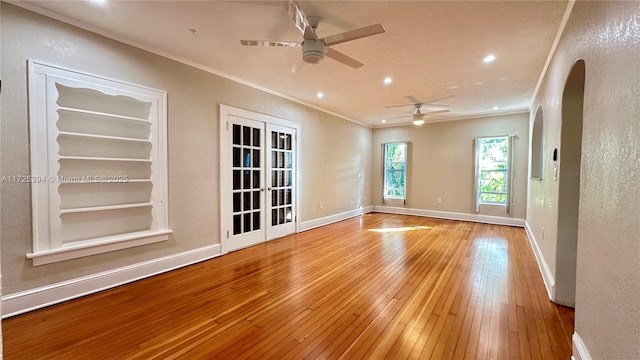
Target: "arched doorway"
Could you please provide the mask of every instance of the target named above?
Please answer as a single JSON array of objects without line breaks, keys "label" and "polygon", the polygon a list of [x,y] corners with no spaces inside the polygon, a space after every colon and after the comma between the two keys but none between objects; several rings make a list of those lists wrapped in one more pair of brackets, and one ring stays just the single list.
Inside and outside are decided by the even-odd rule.
[{"label": "arched doorway", "polygon": [[559,158],[559,187],[558,210],[558,227],[556,257],[556,279],[555,302],[566,306],[575,307],[576,267],[579,204],[583,117],[585,74],[585,64],[584,60],[578,60],[574,65],[565,84],[562,101],[562,117]]}]

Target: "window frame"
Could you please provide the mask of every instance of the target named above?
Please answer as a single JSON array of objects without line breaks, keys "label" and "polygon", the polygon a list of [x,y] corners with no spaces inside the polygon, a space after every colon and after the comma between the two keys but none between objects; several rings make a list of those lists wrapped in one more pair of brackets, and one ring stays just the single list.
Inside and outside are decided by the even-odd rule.
[{"label": "window frame", "polygon": [[[383,198],[386,199],[406,200],[407,192],[407,178],[408,156],[408,142],[392,142],[383,144]],[[390,169],[388,159],[388,151],[391,146],[398,146],[400,145],[404,146],[403,162],[394,162],[394,164],[402,164],[402,169]],[[391,171],[404,173],[404,183],[402,187],[390,187],[388,183],[388,173]],[[390,194],[390,192],[394,192],[396,191],[401,191],[401,195]]]},{"label": "window frame", "polygon": [[[510,195],[510,169],[511,163],[510,159],[511,153],[509,137],[504,135],[502,136],[492,136],[477,138],[476,151],[476,159],[477,163],[476,178],[477,176],[475,193],[476,193],[477,204],[482,205],[487,205],[508,206]],[[505,142],[507,152],[504,161],[500,164],[504,164],[504,168],[482,168],[482,156],[484,152],[484,148],[483,144],[494,140],[498,140],[500,139]],[[483,173],[500,172],[504,174],[501,182],[503,185],[504,191],[500,192],[486,191],[482,191]],[[482,200],[482,194],[497,195],[504,195],[504,201],[498,201]]]}]

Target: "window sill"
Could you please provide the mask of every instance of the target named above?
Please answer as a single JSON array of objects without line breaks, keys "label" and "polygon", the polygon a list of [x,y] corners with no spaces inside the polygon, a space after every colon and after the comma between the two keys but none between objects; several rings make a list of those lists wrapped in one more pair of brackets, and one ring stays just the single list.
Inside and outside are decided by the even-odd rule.
[{"label": "window sill", "polygon": [[480,202],[479,205],[486,206],[498,206],[505,207],[508,205],[505,203],[506,204],[496,203]]},{"label": "window sill", "polygon": [[149,244],[168,240],[169,236],[172,230],[154,231],[146,231],[97,239],[80,245],[76,245],[48,251],[29,253],[25,256],[33,260],[33,265],[37,266],[78,258],[127,248]]}]

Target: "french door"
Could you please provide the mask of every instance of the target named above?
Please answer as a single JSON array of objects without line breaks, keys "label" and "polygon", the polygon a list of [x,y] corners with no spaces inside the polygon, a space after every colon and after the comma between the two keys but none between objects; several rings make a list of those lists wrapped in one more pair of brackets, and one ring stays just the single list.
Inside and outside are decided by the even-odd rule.
[{"label": "french door", "polygon": [[221,199],[221,217],[222,253],[250,246],[296,232],[297,222],[297,129],[279,124],[273,124],[269,121],[286,121],[238,109],[221,106],[221,139],[220,143]]},{"label": "french door", "polygon": [[263,242],[265,238],[264,203],[264,178],[263,174],[264,160],[264,123],[248,119],[234,118],[230,127],[232,162],[231,177],[232,211],[231,215],[232,221],[229,237],[234,240],[230,243],[230,251]]},{"label": "french door", "polygon": [[295,204],[294,200],[295,194],[294,178],[296,173],[295,148],[295,130],[290,128],[274,125],[267,125],[267,146],[269,153],[267,160],[266,167],[268,171],[267,178],[267,199],[270,209],[267,213],[267,238],[268,240],[286,235],[295,232]]}]

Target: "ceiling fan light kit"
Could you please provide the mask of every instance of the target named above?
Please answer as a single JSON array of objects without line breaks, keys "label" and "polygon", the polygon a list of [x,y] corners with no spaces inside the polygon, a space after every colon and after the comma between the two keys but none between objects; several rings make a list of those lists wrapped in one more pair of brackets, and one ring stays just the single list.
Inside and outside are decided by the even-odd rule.
[{"label": "ceiling fan light kit", "polygon": [[324,61],[325,55],[325,46],[323,42],[319,40],[309,39],[311,40],[305,40],[302,44],[303,54],[302,58],[304,62],[313,65],[318,65]]}]

